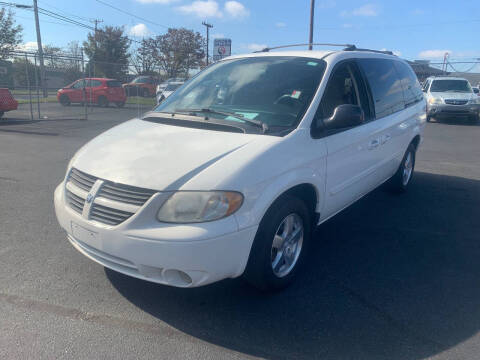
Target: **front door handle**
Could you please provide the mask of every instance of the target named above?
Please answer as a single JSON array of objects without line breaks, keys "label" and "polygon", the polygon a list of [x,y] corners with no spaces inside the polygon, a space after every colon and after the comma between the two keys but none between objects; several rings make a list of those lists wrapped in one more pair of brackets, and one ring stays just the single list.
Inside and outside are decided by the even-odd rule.
[{"label": "front door handle", "polygon": [[379,139],[374,139],[372,140],[371,140],[368,146],[368,149],[371,150],[377,148],[380,144],[380,143]]}]

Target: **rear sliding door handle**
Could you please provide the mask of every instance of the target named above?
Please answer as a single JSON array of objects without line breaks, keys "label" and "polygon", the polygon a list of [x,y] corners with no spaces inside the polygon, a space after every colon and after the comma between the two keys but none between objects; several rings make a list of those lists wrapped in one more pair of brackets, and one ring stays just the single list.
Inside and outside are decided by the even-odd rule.
[{"label": "rear sliding door handle", "polygon": [[369,142],[368,149],[371,150],[377,148],[380,144],[380,143],[379,139],[374,139]]}]

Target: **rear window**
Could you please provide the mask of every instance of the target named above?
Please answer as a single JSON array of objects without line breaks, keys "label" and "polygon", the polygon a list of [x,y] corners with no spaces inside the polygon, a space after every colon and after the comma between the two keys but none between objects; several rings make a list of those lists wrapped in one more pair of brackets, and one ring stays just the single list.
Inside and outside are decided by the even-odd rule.
[{"label": "rear window", "polygon": [[165,91],[174,91],[179,87],[182,85],[180,84],[169,84],[165,89]]},{"label": "rear window", "polygon": [[404,63],[399,61],[395,61],[394,64],[399,76],[400,77],[403,89],[405,102],[406,106],[410,106],[418,102],[422,101],[423,97],[423,92],[416,75],[413,71],[410,66]]},{"label": "rear window", "polygon": [[405,103],[403,95],[403,91],[400,79],[394,66],[393,61],[385,59],[359,59],[358,62],[363,70],[369,83],[373,97],[373,101],[375,106],[375,113],[377,119],[384,117],[401,110],[405,108]]},{"label": "rear window", "polygon": [[107,81],[107,87],[121,87],[122,85],[120,81],[113,80],[115,81]]}]

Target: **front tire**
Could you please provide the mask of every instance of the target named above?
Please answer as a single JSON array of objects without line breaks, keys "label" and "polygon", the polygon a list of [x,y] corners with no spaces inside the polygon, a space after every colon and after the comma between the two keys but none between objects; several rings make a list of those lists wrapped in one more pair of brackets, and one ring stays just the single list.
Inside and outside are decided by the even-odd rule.
[{"label": "front tire", "polygon": [[406,152],[398,169],[394,176],[389,180],[390,190],[397,193],[401,193],[406,191],[411,180],[413,176],[415,163],[416,148],[414,144],[411,143],[408,147]]},{"label": "front tire", "polygon": [[99,106],[104,107],[108,107],[109,103],[107,98],[104,96],[99,96],[97,102]]},{"label": "front tire", "polygon": [[61,104],[61,105],[66,106],[70,106],[71,102],[69,97],[66,95],[61,95],[59,100]]},{"label": "front tire", "polygon": [[247,266],[243,277],[252,285],[264,291],[271,291],[283,289],[293,281],[297,274],[299,269],[304,261],[311,236],[311,214],[303,201],[295,197],[287,195],[278,199],[269,209],[262,220],[253,243]]}]

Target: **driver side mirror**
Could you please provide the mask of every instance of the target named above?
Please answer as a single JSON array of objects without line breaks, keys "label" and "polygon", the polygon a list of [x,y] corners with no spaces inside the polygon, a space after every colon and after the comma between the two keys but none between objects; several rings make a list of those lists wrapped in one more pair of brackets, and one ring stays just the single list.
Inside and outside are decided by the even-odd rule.
[{"label": "driver side mirror", "polygon": [[365,122],[365,117],[364,112],[361,107],[357,105],[347,104],[343,104],[336,107],[331,117],[323,120],[324,126],[327,129],[338,129],[352,127],[360,125]]}]

